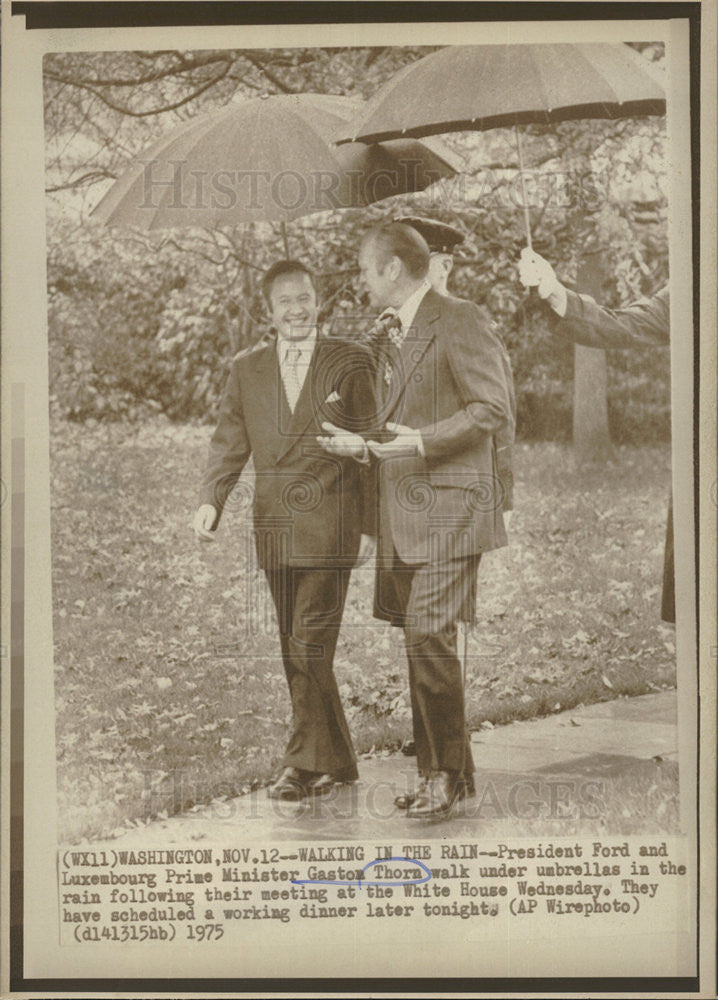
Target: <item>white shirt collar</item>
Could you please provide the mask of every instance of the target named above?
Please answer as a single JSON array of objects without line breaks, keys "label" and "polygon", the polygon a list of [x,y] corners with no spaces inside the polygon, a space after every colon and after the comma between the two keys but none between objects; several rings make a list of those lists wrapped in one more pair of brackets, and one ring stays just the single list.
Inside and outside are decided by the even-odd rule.
[{"label": "white shirt collar", "polygon": [[397,315],[401,321],[403,330],[408,331],[411,327],[422,300],[431,287],[429,280],[425,279],[416,291],[411,294],[397,311]]},{"label": "white shirt collar", "polygon": [[285,361],[288,351],[292,348],[299,348],[303,354],[303,358],[308,359],[313,351],[317,336],[317,329],[315,326],[307,336],[301,339],[295,339],[291,340],[282,338],[278,333],[277,340],[277,350],[280,363]]}]

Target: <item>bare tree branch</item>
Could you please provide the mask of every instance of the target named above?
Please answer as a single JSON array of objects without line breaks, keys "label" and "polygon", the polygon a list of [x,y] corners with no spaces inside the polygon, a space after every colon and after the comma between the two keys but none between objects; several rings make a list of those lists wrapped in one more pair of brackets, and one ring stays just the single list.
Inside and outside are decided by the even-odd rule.
[{"label": "bare tree branch", "polygon": [[[148,117],[179,108],[189,103],[222,80],[227,75],[232,64],[228,61],[222,71],[210,80],[195,89],[192,93],[177,101],[160,107],[145,111],[135,111],[117,104],[90,85],[76,81],[69,81],[75,86],[92,94],[113,110],[125,115],[136,118]],[[50,72],[46,76],[51,77]]]},{"label": "bare tree branch", "polygon": [[261,92],[265,89],[258,84],[251,81],[246,78],[235,73],[228,73],[226,79],[234,81],[249,89],[260,92]]},{"label": "bare tree branch", "polygon": [[223,53],[198,56],[188,59],[178,52],[171,54],[179,61],[176,65],[160,69],[133,78],[109,77],[101,78],[68,76],[51,70],[46,71],[46,77],[55,81],[80,87],[135,87],[171,76],[176,76],[195,69],[218,63],[233,63],[233,56]]},{"label": "bare tree branch", "polygon": [[254,53],[243,50],[241,56],[249,62],[257,69],[261,72],[283,93],[295,93],[296,91],[287,85],[266,66]]},{"label": "bare tree branch", "polygon": [[45,193],[55,193],[63,190],[76,189],[86,184],[94,183],[98,180],[105,179],[114,179],[116,175],[104,169],[99,169],[91,171],[72,181],[67,182],[63,184],[45,188]]},{"label": "bare tree branch", "polygon": [[[169,246],[182,252],[194,254],[216,266],[221,266],[231,259],[248,268],[262,272],[263,268],[249,260],[241,258],[233,248],[220,251],[222,256],[218,259],[194,246],[181,243],[175,236],[167,236],[162,239],[159,245],[152,243],[149,239],[142,244],[147,248],[153,248],[162,249]],[[143,241],[136,238],[142,235],[138,233],[135,237],[139,243]],[[198,243],[195,238],[194,243]]]}]

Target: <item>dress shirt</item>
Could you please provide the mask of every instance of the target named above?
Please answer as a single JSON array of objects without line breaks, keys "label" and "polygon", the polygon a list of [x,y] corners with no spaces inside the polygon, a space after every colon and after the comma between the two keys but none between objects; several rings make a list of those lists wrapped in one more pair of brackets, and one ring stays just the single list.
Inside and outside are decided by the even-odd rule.
[{"label": "dress shirt", "polygon": [[[431,289],[431,284],[428,279],[425,279],[416,291],[412,293],[397,311],[397,315],[401,321],[403,336],[406,336],[415,318],[416,314],[425,295]],[[419,430],[415,430],[413,441],[420,456],[425,458],[425,452],[422,438]]]},{"label": "dress shirt", "polygon": [[[306,338],[299,340],[291,340],[278,337],[277,344],[278,360],[286,397],[291,410],[294,411],[300,393],[303,386],[312,357],[317,337],[317,331],[315,327]],[[300,352],[299,358],[295,365],[292,360],[295,350]]]},{"label": "dress shirt", "polygon": [[397,314],[401,322],[404,337],[410,329],[420,305],[425,295],[431,287],[430,283],[426,278],[422,283],[405,301],[397,311]]},{"label": "dress shirt", "polygon": [[[401,341],[405,338],[412,325],[423,298],[430,289],[431,285],[428,279],[424,279],[420,286],[408,297],[396,312],[401,324]],[[404,442],[408,445],[413,445],[419,455],[425,458],[425,450],[420,431],[412,428],[412,434],[402,435]],[[384,316],[390,311],[385,310]]]},{"label": "dress shirt", "polygon": [[[379,319],[395,314],[401,322],[401,339],[403,340],[410,328],[415,318],[417,312],[424,297],[431,287],[429,280],[425,279],[421,284],[404,302],[398,310],[391,308],[385,309]],[[417,452],[422,457],[426,457],[422,438],[419,430],[413,430],[412,434],[407,436],[407,444],[413,444]],[[357,456],[357,461],[364,464],[369,462],[369,452],[365,442],[361,456]]]}]

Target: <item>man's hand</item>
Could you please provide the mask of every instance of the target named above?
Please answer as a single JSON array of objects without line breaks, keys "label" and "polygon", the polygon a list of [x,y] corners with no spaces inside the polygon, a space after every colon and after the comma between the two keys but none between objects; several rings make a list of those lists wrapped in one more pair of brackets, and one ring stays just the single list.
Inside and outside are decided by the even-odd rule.
[{"label": "man's hand", "polygon": [[216,531],[211,530],[213,524],[217,516],[217,511],[213,505],[207,504],[203,504],[198,509],[194,517],[193,523],[193,527],[196,537],[200,540],[206,542],[210,542],[215,541]]},{"label": "man's hand", "polygon": [[422,441],[420,431],[398,424],[388,422],[385,429],[396,435],[392,440],[382,443],[369,440],[368,445],[371,452],[378,458],[412,456],[423,453]]},{"label": "man's hand", "polygon": [[376,549],[376,541],[374,537],[366,534],[361,534],[359,548],[355,563],[355,567],[363,565],[373,557]]},{"label": "man's hand", "polygon": [[360,435],[347,431],[328,422],[323,422],[322,427],[330,436],[316,438],[317,442],[329,453],[341,457],[351,457],[361,460],[366,456],[366,445],[364,440]]},{"label": "man's hand", "polygon": [[537,287],[539,296],[543,299],[561,316],[565,315],[567,304],[566,290],[558,280],[551,264],[530,248],[526,247],[522,250],[519,265],[519,276],[522,283],[527,287]]}]

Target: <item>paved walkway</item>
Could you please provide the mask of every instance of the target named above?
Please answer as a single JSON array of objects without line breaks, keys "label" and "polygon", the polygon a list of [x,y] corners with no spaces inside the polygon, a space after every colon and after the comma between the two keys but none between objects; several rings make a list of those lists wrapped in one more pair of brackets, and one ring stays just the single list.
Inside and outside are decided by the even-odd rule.
[{"label": "paved walkway", "polygon": [[589,818],[602,782],[651,768],[651,761],[677,761],[676,691],[595,704],[532,721],[518,722],[472,733],[472,746],[476,767],[477,796],[460,804],[451,820],[429,824],[408,819],[393,806],[394,796],[412,786],[415,778],[415,759],[396,753],[360,760],[360,781],[352,786],[344,786],[319,799],[294,804],[268,800],[265,789],[146,825],[120,837],[122,844],[187,844],[199,840],[234,844],[289,840],[363,840],[377,844],[411,844],[411,838],[474,837],[490,828],[495,834],[502,824],[515,831],[517,818],[528,835],[542,835],[542,827],[558,834],[565,811],[579,806]]}]

